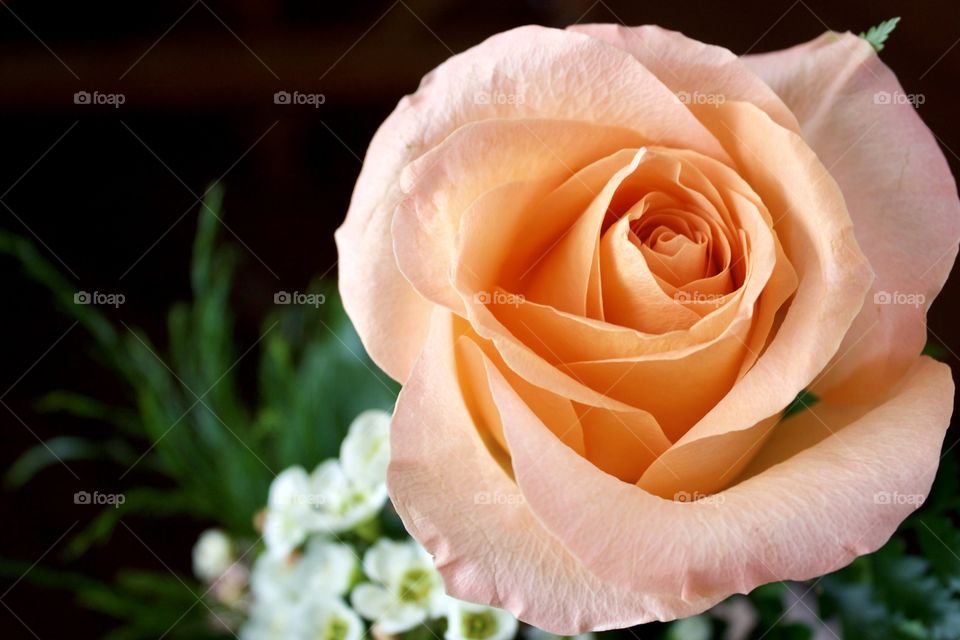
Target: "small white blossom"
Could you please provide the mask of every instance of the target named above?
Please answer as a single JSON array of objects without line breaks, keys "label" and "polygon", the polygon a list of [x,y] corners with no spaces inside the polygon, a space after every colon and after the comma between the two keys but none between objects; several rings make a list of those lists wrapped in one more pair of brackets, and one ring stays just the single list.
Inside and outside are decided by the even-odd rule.
[{"label": "small white blossom", "polygon": [[527,640],[560,640],[564,638],[569,638],[572,640],[595,640],[596,635],[592,632],[588,632],[572,636],[562,636],[555,634],[533,627],[525,627],[524,636]]},{"label": "small white blossom", "polygon": [[446,640],[511,640],[516,634],[518,627],[518,620],[508,612],[501,609],[469,603],[453,598],[448,599]]},{"label": "small white blossom", "polygon": [[340,598],[315,594],[311,594],[299,603],[293,615],[293,629],[290,637],[294,640],[360,640],[364,633],[364,625],[355,612],[343,603]]},{"label": "small white blossom", "polygon": [[252,608],[248,619],[240,630],[239,635],[240,640],[289,640],[294,633],[296,608],[295,603],[285,602],[263,603],[258,601]]},{"label": "small white blossom", "polygon": [[310,477],[302,467],[295,466],[282,471],[272,482],[269,491],[268,507],[264,523],[264,539],[270,553],[278,557],[285,557],[304,542],[310,530],[311,510],[311,484]]},{"label": "small white blossom", "polygon": [[254,564],[250,580],[253,603],[249,616],[240,633],[241,640],[360,640],[363,633],[363,624],[355,612],[344,604],[340,597],[347,593],[357,569],[358,561],[351,547],[313,537],[307,544],[303,553],[280,556],[268,553],[261,554]]},{"label": "small white blossom", "polygon": [[346,476],[355,483],[367,487],[376,487],[385,483],[390,451],[389,444],[390,414],[379,410],[368,410],[358,415],[351,424],[340,450],[340,460]]},{"label": "small white blossom", "polygon": [[442,581],[429,555],[412,540],[397,542],[382,538],[366,552],[363,561],[364,572],[373,582],[358,585],[351,594],[351,605],[364,617],[374,621],[385,634],[396,634],[408,630],[430,618],[438,617],[445,612],[447,601]]},{"label": "small white blossom", "polygon": [[194,574],[205,582],[212,583],[231,567],[234,562],[234,549],[232,541],[223,531],[216,529],[209,529],[201,534],[193,548],[192,554]]},{"label": "small white blossom", "polygon": [[311,477],[311,485],[317,499],[311,522],[312,531],[336,533],[347,531],[372,518],[381,510],[388,498],[387,489],[385,483],[369,486],[356,483],[347,476],[338,460],[328,460],[318,466]]},{"label": "small white blossom", "polygon": [[296,571],[304,593],[309,594],[321,594],[341,596],[346,595],[353,581],[357,568],[358,560],[352,548],[344,544],[329,542],[315,537],[309,542],[303,555],[298,559]]},{"label": "small white blossom", "polygon": [[358,483],[349,478],[338,460],[332,459],[321,463],[310,475],[300,466],[289,468],[280,473],[271,484],[267,511],[264,522],[264,539],[270,553],[278,557],[286,556],[303,544],[310,533],[340,533],[351,529],[376,516],[388,499],[385,482],[369,485]]},{"label": "small white blossom", "polygon": [[328,596],[344,596],[351,585],[357,565],[357,558],[349,546],[314,538],[307,545],[304,553],[298,556],[277,556],[269,553],[263,554],[255,561],[250,581],[254,600],[259,604],[291,603],[300,601],[307,593]]},{"label": "small white blossom", "polygon": [[302,592],[297,567],[297,560],[292,556],[278,556],[268,553],[263,553],[255,561],[252,569],[250,581],[254,601],[257,608],[262,605],[268,608],[272,606],[296,602]]}]

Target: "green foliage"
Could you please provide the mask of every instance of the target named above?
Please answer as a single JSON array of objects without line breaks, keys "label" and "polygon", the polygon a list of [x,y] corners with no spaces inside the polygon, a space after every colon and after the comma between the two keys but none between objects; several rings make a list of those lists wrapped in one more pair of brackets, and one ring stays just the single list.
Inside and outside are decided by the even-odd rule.
[{"label": "green foliage", "polygon": [[114,584],[105,583],[74,572],[57,571],[23,562],[13,562],[0,559],[0,575],[14,577],[25,576],[31,583],[56,591],[67,591],[75,594],[76,601],[85,607],[117,619],[120,623],[116,630],[105,636],[105,640],[154,640],[161,637],[195,640],[212,640],[223,636],[212,633],[207,618],[209,611],[198,599],[202,592],[199,585],[190,581],[182,581],[168,573],[125,570],[119,573]]},{"label": "green foliage", "polygon": [[928,356],[939,361],[945,361],[947,356],[946,350],[939,344],[933,341],[928,341],[925,345],[920,355]]},{"label": "green foliage", "polygon": [[[821,606],[825,616],[835,615],[841,622],[845,638],[852,640],[946,640],[960,637],[960,534],[953,522],[959,514],[957,460],[948,456],[942,462],[933,489],[924,506],[904,523],[899,534],[874,554],[859,558],[846,568],[824,578],[820,584],[822,588]],[[915,546],[920,553],[908,551]]]},{"label": "green foliage", "polygon": [[795,595],[802,595],[809,587],[800,585],[790,588],[783,581],[760,586],[749,594],[749,599],[757,614],[758,622],[752,632],[751,638],[764,638],[768,640],[810,640],[813,636],[812,629],[801,623],[785,620],[788,611],[787,598],[791,589]]},{"label": "green foliage", "polygon": [[836,615],[841,622],[845,638],[856,640],[916,639],[945,640],[960,637],[960,603],[955,590],[937,576],[926,558],[907,554],[904,539],[895,538],[876,553],[858,559],[846,569],[826,577],[819,583],[822,588],[821,607],[825,616]]},{"label": "green foliage", "polygon": [[[263,507],[270,482],[280,470],[297,463],[311,469],[326,458],[335,457],[350,420],[365,408],[391,408],[399,388],[371,363],[341,308],[334,285],[314,282],[309,291],[323,296],[324,305],[274,305],[254,343],[238,346],[230,306],[234,269],[239,259],[235,247],[217,243],[224,193],[216,186],[209,191],[200,212],[190,272],[193,301],[175,304],[169,311],[164,349],[139,329],[112,321],[97,306],[73,304],[74,286],[25,239],[0,230],[0,251],[14,257],[29,276],[50,290],[58,307],[88,330],[100,360],[112,369],[128,390],[131,406],[113,408],[94,398],[67,391],[54,391],[38,401],[37,409],[113,425],[114,435],[100,440],[81,434],[58,436],[25,452],[6,472],[7,487],[18,487],[58,460],[102,460],[116,465],[120,479],[150,484],[126,490],[124,504],[104,509],[69,539],[66,557],[75,559],[93,546],[107,543],[120,521],[127,516],[166,518],[182,515],[215,524],[238,538],[256,538],[252,517]],[[209,614],[183,586],[192,582],[162,572],[119,575],[115,585],[103,585],[87,579],[66,580],[60,585],[75,591],[81,603],[121,620],[115,639],[159,637],[194,603],[172,636],[197,637],[201,626],[208,628]],[[237,372],[245,358],[256,359],[259,352],[258,389],[252,400],[240,388]],[[26,578],[41,583],[45,574],[34,569]],[[184,606],[174,596],[179,591],[189,596]]]},{"label": "green foliage", "polygon": [[785,419],[816,404],[820,398],[808,390],[802,390],[784,411],[781,420]]},{"label": "green foliage", "polygon": [[114,438],[97,441],[93,439],[73,436],[60,436],[49,439],[41,445],[31,448],[19,457],[6,471],[5,482],[8,488],[14,489],[24,484],[42,469],[63,462],[78,460],[109,459],[119,464],[133,464],[138,454],[128,441],[118,438]]},{"label": "green foliage", "polygon": [[868,29],[866,33],[861,32],[860,37],[867,41],[874,49],[878,53],[883,50],[885,43],[900,21],[901,17],[894,17]]}]

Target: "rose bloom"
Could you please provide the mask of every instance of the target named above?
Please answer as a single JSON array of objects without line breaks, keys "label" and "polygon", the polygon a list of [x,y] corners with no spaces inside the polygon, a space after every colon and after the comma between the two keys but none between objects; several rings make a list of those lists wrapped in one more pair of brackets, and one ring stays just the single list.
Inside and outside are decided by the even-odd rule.
[{"label": "rose bloom", "polygon": [[[497,35],[440,65],[389,116],[370,144],[346,221],[337,233],[343,301],[374,361],[404,385],[391,426],[390,494],[409,531],[434,557],[451,596],[508,610],[525,621],[562,635],[687,616],[770,581],[807,579],[832,571],[881,546],[929,490],[952,409],[953,385],[948,367],[923,356],[926,311],[951,270],[960,237],[960,204],[946,161],[897,80],[865,40],[833,32],[789,50],[743,57],[660,28],[589,25],[562,30],[528,26]],[[783,414],[799,394],[800,410]]]}]

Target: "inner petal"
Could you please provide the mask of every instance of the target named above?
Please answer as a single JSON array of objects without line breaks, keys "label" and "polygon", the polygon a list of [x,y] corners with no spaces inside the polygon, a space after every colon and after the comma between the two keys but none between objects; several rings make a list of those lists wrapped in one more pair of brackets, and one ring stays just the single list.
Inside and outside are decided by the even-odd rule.
[{"label": "inner petal", "polygon": [[686,283],[713,275],[714,270],[710,258],[710,244],[704,236],[696,234],[694,238],[678,234],[664,227],[658,227],[656,232],[645,239],[638,237],[639,247],[654,274],[676,286],[681,286]]},{"label": "inner petal", "polygon": [[[652,434],[674,444],[724,396],[763,350],[774,313],[793,289],[789,278],[779,274],[786,262],[770,226],[770,217],[749,188],[703,159],[675,150],[650,147],[643,149],[624,149],[586,166],[543,197],[543,183],[521,181],[490,190],[475,201],[462,219],[458,260],[453,279],[467,305],[468,318],[504,370],[541,389],[553,389],[560,378],[571,405],[563,405],[564,419],[550,420],[557,436],[566,441],[570,410],[581,428],[566,444],[604,470],[628,481],[659,482],[662,441],[645,437]],[[621,420],[598,420],[589,406],[611,410],[614,404]],[[783,293],[757,304],[759,294],[771,281],[783,283],[773,289]],[[673,392],[680,387],[690,387],[689,401],[678,407]],[[501,424],[489,429],[495,447],[503,450]]]},{"label": "inner petal", "polygon": [[654,264],[665,270],[672,268],[659,255],[648,261],[641,251],[629,238],[634,235],[630,228],[633,220],[642,215],[648,205],[645,198],[632,210],[607,230],[600,243],[601,276],[604,288],[604,310],[607,321],[648,333],[658,334],[670,331],[688,329],[702,317],[693,310],[688,309],[663,289],[654,270]]}]

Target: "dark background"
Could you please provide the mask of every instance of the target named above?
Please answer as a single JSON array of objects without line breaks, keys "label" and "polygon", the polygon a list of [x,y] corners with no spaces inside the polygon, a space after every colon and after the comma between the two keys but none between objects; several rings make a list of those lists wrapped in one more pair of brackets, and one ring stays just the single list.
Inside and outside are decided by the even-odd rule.
[{"label": "dark background", "polygon": [[[955,2],[897,2],[880,0],[727,2],[555,1],[478,2],[452,0],[346,3],[253,0],[178,2],[46,2],[5,0],[0,17],[0,226],[30,237],[74,279],[78,290],[124,293],[127,303],[110,315],[132,326],[141,326],[162,345],[167,306],[189,296],[188,267],[200,193],[220,177],[227,189],[224,239],[246,246],[234,298],[241,349],[257,340],[260,318],[277,290],[303,290],[311,276],[337,274],[333,232],[344,216],[365,148],[375,130],[401,96],[414,90],[421,76],[451,55],[513,26],[534,23],[560,27],[576,22],[656,23],[739,53],[780,49],[815,37],[827,29],[858,32],[894,15],[904,17],[881,56],[896,71],[907,93],[923,93],[922,117],[939,138],[955,175],[960,167],[960,130],[955,126],[960,80],[960,6]],[[69,389],[124,403],[125,389],[89,356],[87,335],[52,307],[50,297],[5,258],[0,259],[3,352],[0,374],[0,465],[5,469],[20,452],[55,434],[105,432],[102,424],[38,413],[33,402],[50,389]],[[62,535],[89,522],[97,510],[72,503],[76,490],[121,491],[145,480],[135,472],[120,482],[113,467],[81,462],[50,468],[19,492],[0,492],[0,556],[56,565]],[[130,530],[119,527],[109,548],[97,548],[74,567],[107,579],[121,565],[190,571],[189,549],[204,523],[130,519]],[[77,608],[63,592],[42,591],[25,582],[0,582],[0,636],[96,638],[109,627],[106,620]],[[956,365],[960,334],[954,319],[960,285],[952,280],[930,315],[931,339],[944,347],[946,361]],[[320,107],[273,104],[274,91],[323,93],[327,101]],[[120,107],[73,104],[74,92],[123,93],[126,102]],[[946,446],[958,439],[951,429]]]}]

